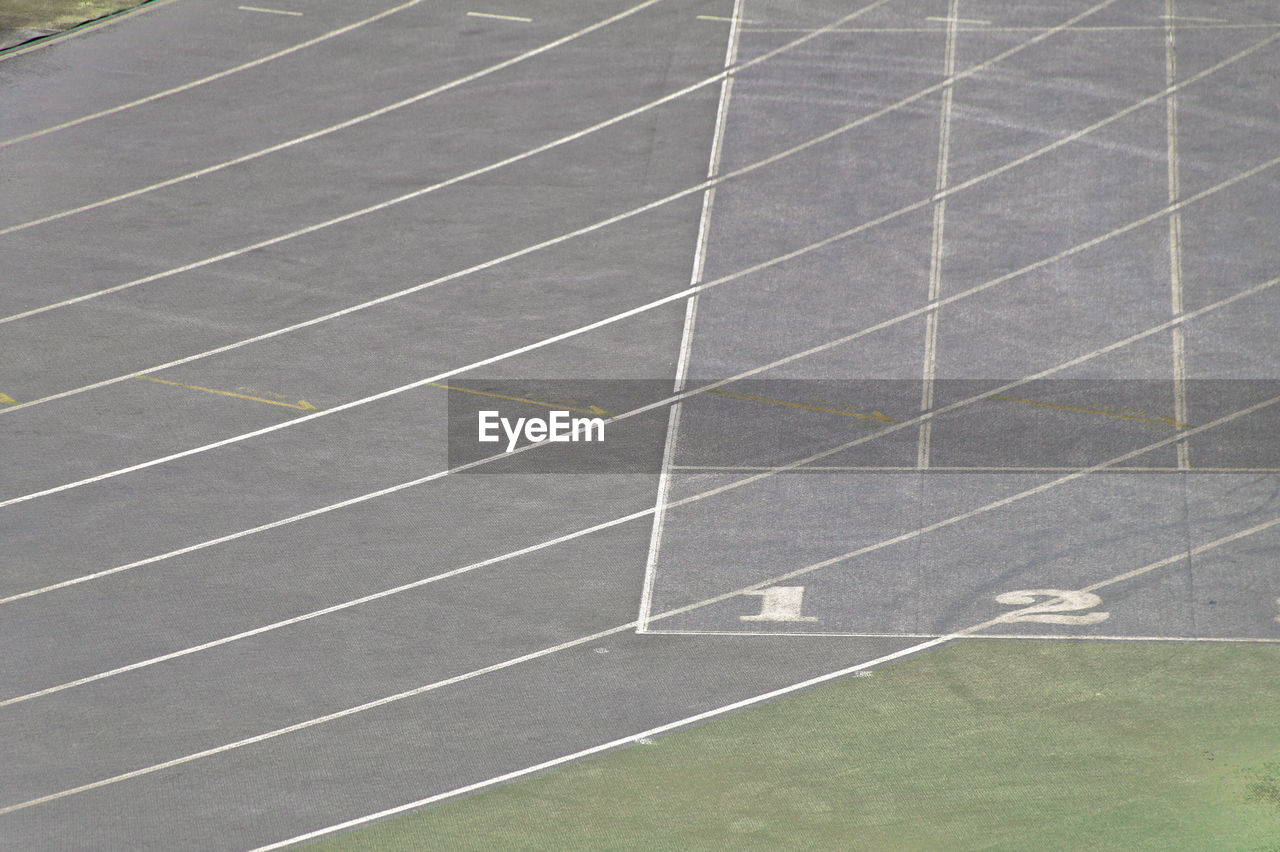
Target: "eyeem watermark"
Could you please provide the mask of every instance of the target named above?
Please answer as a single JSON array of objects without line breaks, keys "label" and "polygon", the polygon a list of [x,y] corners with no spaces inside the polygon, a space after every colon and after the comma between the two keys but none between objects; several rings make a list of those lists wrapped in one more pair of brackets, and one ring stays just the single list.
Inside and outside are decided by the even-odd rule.
[{"label": "eyeem watermark", "polygon": [[528,442],[539,443],[545,441],[561,443],[587,441],[603,442],[605,438],[605,420],[600,417],[574,417],[568,410],[551,410],[548,417],[519,417],[514,420],[502,416],[498,410],[482,410],[477,413],[478,429],[477,441],[485,443],[500,443],[499,427],[507,439],[506,453],[514,451],[522,435]]},{"label": "eyeem watermark", "polygon": [[[923,469],[917,460],[921,389],[919,380],[833,379],[750,379],[712,385],[683,397],[672,446],[667,450],[672,382],[669,378],[650,380],[470,379],[446,386],[449,466],[480,474],[693,472],[731,475],[776,467],[848,445],[797,472],[879,472],[916,473],[1049,472],[1086,467],[1276,395],[1280,380],[1186,380],[1180,387],[1187,401],[1182,423],[1175,415],[1173,379],[1044,379],[1009,387],[1009,379],[939,380],[934,383],[930,465]],[[1181,465],[1173,445],[1106,469],[1112,472],[1280,471],[1280,411],[1265,409],[1232,423],[1230,427],[1186,438],[1190,465]]]},{"label": "eyeem watermark", "polygon": [[[662,404],[643,414],[618,418],[622,414],[665,400],[671,394],[672,380],[490,379],[470,376],[465,382],[448,384],[448,447],[450,468],[463,467],[477,474],[596,473],[648,473],[661,469],[670,409]],[[484,465],[472,464],[487,459]]]}]

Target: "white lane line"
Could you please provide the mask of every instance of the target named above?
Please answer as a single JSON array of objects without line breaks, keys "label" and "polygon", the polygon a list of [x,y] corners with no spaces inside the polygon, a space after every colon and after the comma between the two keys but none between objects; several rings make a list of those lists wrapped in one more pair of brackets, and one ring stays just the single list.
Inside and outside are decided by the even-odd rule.
[{"label": "white lane line", "polygon": [[[0,508],[84,486],[237,443],[374,402],[439,382],[459,374],[540,349],[702,292],[711,288],[786,262],[871,229],[932,202],[929,198],[810,244],[706,283],[684,289],[650,302],[538,341],[375,394],[255,430],[104,473],[0,501]],[[1180,201],[1049,257],[939,300],[936,306],[944,306],[1082,252],[1140,227],[1252,177],[1280,163],[1279,156]],[[883,321],[841,340],[846,341],[898,324],[936,307],[924,306]],[[952,193],[971,184],[975,178],[946,190]],[[33,403],[7,407],[11,411]]]},{"label": "white lane line", "polygon": [[[668,415],[667,433],[656,492],[655,504],[653,508],[654,520],[651,528],[644,569],[637,622],[637,630],[642,633],[647,629],[650,618],[653,594],[656,582],[657,566],[664,529],[666,512],[669,500],[671,474],[675,447],[678,440],[680,402],[672,405]],[[696,302],[691,298],[686,303],[685,330],[691,330],[696,319]],[[675,388],[677,392],[683,391],[682,375],[678,369]]]},{"label": "white lane line", "polygon": [[1202,23],[1229,23],[1228,19],[1201,17],[1177,16],[1172,12],[1172,6],[1166,6],[1166,14],[1159,16],[1171,24],[1176,23],[1184,21]]},{"label": "white lane line", "polygon": [[[1173,211],[1168,220],[1171,297],[1171,311],[1175,317],[1184,311],[1181,211]],[[1178,101],[1176,92],[1171,92],[1166,100],[1167,162],[1168,202],[1173,205],[1180,196],[1180,169],[1178,149]],[[1174,408],[1174,419],[1180,423],[1188,422],[1189,414],[1186,390],[1186,368],[1184,328],[1176,325],[1171,331]],[[1176,30],[1174,22],[1174,0],[1166,0],[1165,66],[1167,87],[1173,88],[1177,80],[1176,51]],[[1184,441],[1176,445],[1176,459],[1179,469],[1190,469],[1190,446]]]},{"label": "white lane line", "polygon": [[1247,644],[1280,644],[1280,638],[1252,637],[1208,637],[1186,636],[1134,636],[1112,635],[1020,634],[1000,634],[985,633],[965,638],[986,639],[1037,639],[1087,641],[1132,642],[1208,643]]},{"label": "white lane line", "polygon": [[989,26],[993,23],[987,20],[959,18],[956,13],[954,2],[947,17],[937,17],[927,16],[925,20],[944,23],[948,24],[948,29],[952,29],[958,25],[965,24],[984,27]]},{"label": "white lane line", "polygon": [[[21,319],[51,310],[76,304],[226,260],[376,212],[524,160],[627,120],[725,78],[731,73],[751,67],[817,37],[817,32],[794,40],[752,59],[733,69],[727,69],[694,84],[601,122],[519,154],[452,178],[343,215],[237,249],[87,294],[1,318],[0,324]],[[166,185],[200,176],[334,130],[336,126],[244,157],[172,179]],[[543,51],[662,0],[648,0],[637,7],[537,50]],[[1,235],[113,201],[109,199],[42,219],[0,230]],[[890,0],[875,0],[868,5],[835,22],[833,26],[871,11]],[[522,56],[479,73],[484,75],[528,56]],[[116,198],[132,197],[152,189],[143,188]],[[349,121],[348,125],[370,117],[365,116]],[[392,105],[382,109],[387,111],[398,106]],[[445,86],[459,85],[458,80]],[[1115,0],[1106,0],[1104,6]]]},{"label": "white lane line", "polygon": [[[148,373],[175,367],[294,331],[418,292],[422,290],[505,262],[611,225],[764,167],[829,140],[940,90],[945,83],[938,83],[835,129],[737,170],[577,230],[455,273],[312,319],[190,356],[150,367],[121,376],[0,409],[0,412],[12,411],[104,387]],[[1058,29],[1043,32],[957,75],[956,80],[972,76],[1048,38],[1057,32],[1113,4],[1118,0],[1103,1],[1060,25]],[[121,290],[157,278],[153,276],[0,319],[3,323]],[[1007,165],[1011,168],[1054,148],[1050,146]],[[969,181],[966,186],[999,174],[999,169]],[[266,246],[270,242],[251,245],[237,252],[242,253]],[[189,265],[164,274],[171,274],[195,267]],[[1072,136],[1055,144],[1065,144],[1077,137]],[[216,261],[234,255],[223,255],[208,261]],[[1188,85],[1197,79],[1193,77],[1183,84]],[[1227,62],[1244,57],[1243,53]],[[1207,69],[1202,74],[1211,73],[1215,69]],[[1082,135],[1095,128],[1085,128]],[[917,209],[914,205],[903,213]]]},{"label": "white lane line", "polygon": [[[930,253],[930,264],[926,302],[935,307],[926,314],[926,323],[922,377],[920,412],[927,412],[934,406],[934,378],[936,370],[939,313],[935,304],[941,295],[942,256],[943,251],[945,214],[947,198],[940,195],[948,188],[951,129],[951,118],[953,107],[955,64],[959,0],[950,0],[944,49],[943,77],[947,84],[942,91],[935,184],[935,193],[941,196],[934,204]],[[928,469],[930,462],[932,419],[920,424],[917,442],[917,468]]]},{"label": "white lane line", "polygon": [[238,10],[289,16],[304,16],[301,12],[272,9],[242,5],[237,7]]},{"label": "white lane line", "polygon": [[423,0],[410,0],[404,3],[292,46],[256,59],[157,93],[20,136],[0,141],[0,149],[40,137],[165,98],[261,65],[324,42],[418,5]]},{"label": "white lane line", "polygon": [[[1173,643],[1280,644],[1280,638],[1254,637],[1210,637],[1188,636],[1068,634],[994,633],[984,633],[953,637],[957,639],[995,640],[1069,640],[1083,642],[1097,641],[1108,642],[1168,642]],[[785,630],[764,631],[666,629],[646,630],[647,635],[698,636],[723,636],[833,638],[869,638],[914,639],[938,638],[945,634],[931,634],[892,632],[848,632],[844,631],[806,632]]]},{"label": "white lane line", "polygon": [[[370,820],[380,818],[494,784],[635,741],[639,738],[656,736],[668,731],[902,658],[965,635],[976,634],[987,628],[1007,623],[1009,618],[1034,609],[1034,605],[1000,615],[956,632],[922,642],[883,656],[660,726],[530,767],[423,799],[366,817],[293,838],[260,849],[275,849]],[[443,680],[261,734],[1,808],[2,815],[71,796],[266,741],[403,700],[582,645],[632,629],[637,624],[633,621]],[[1189,555],[1197,555],[1280,524],[1277,518],[1194,548]],[[1094,584],[1089,591],[1124,581],[1186,558],[1188,553],[1182,553]],[[663,619],[706,603],[701,603],[655,615],[654,620]]]},{"label": "white lane line", "polygon": [[[0,408],[0,413],[10,412],[101,388],[149,373],[160,371],[230,351],[378,305],[506,262],[642,214],[670,202],[766,166],[848,131],[940,89],[940,83],[854,121],[750,165],[585,227],[454,273],[328,314],[158,365],[153,365],[131,373],[17,404]],[[1063,146],[1166,96],[1168,90],[1150,96],[1108,117],[1019,158],[950,188],[940,195],[945,197],[994,177]],[[1279,32],[1266,39],[1178,84],[1178,88],[1186,87],[1280,38]],[[957,79],[973,74],[1036,43],[1048,35],[1042,34],[958,75]],[[848,236],[919,209],[937,197],[918,202],[844,233]],[[1090,14],[1116,1],[1105,0],[1083,14]],[[824,241],[800,251],[822,247]]]},{"label": "white lane line", "polygon": [[776,630],[711,630],[662,628],[643,631],[648,635],[693,636],[748,636],[752,637],[859,638],[926,639],[944,636],[940,633],[875,632],[814,631]]},{"label": "white lane line", "polygon": [[[532,553],[643,518],[656,512],[657,506],[618,517],[551,539],[419,580],[229,636],[1,701],[0,707],[25,701],[195,653],[337,612]],[[422,484],[455,472],[473,468],[506,456],[498,455],[469,463],[452,471],[444,471],[304,513],[125,565],[0,600],[0,604],[33,596],[210,547],[296,522]],[[1186,317],[1172,320],[1020,380],[1015,385],[1039,380],[1165,331],[1171,323],[1189,321],[1280,284],[1278,277],[1199,309]],[[894,429],[875,433],[864,438],[783,466],[766,469],[760,474],[670,502],[669,507],[681,507],[792,470],[807,469],[814,460],[890,434]],[[706,392],[707,387],[700,387],[611,418],[611,422],[637,416],[673,400]],[[716,383],[727,384],[776,367],[780,362],[773,362]],[[954,410],[989,397],[993,391],[961,400],[947,408]],[[636,619],[637,632],[649,632],[647,611],[643,619]],[[542,445],[532,444],[514,452],[530,452]],[[1073,474],[1081,469],[1069,468]]]},{"label": "white lane line", "polygon": [[733,16],[729,17],[706,15],[698,15],[695,17],[699,20],[722,22],[729,22],[735,24],[753,24],[759,22],[742,18],[735,9]]},{"label": "white lane line", "polygon": [[473,17],[529,23],[533,22],[531,18],[501,14],[468,11],[465,15]]},{"label": "white lane line", "polygon": [[[1077,468],[1061,466],[1029,467],[963,466],[933,466],[931,470],[937,472],[993,473],[1010,474],[1018,473],[1047,474],[1073,470]],[[849,465],[811,465],[805,467],[804,472],[855,472],[878,473],[905,473],[918,471],[917,466]],[[673,470],[698,473],[783,471],[782,466],[756,465],[672,465]],[[1232,467],[1195,467],[1190,471],[1197,473],[1226,473],[1267,474],[1280,473],[1280,467],[1258,468]],[[1127,466],[1112,473],[1166,473],[1181,472],[1180,468],[1173,466]]]},{"label": "white lane line", "polygon": [[[824,31],[830,33],[886,34],[891,33],[938,33],[937,27],[887,27],[874,27],[834,28]],[[1164,31],[1164,25],[1086,25],[1069,27],[1070,32],[1083,33],[1099,33],[1141,31]],[[1179,24],[1180,30],[1265,29],[1280,27],[1280,23],[1268,22],[1258,22],[1249,24]],[[1050,28],[1039,26],[1028,26],[976,27],[960,27],[961,32],[1015,33],[1024,32],[1043,32]],[[812,28],[796,27],[763,27],[752,27],[749,31],[758,33],[767,32],[786,33],[811,32]]]},{"label": "white lane line", "polygon": [[[638,618],[638,630],[643,631],[648,624],[665,518],[665,508],[669,494],[670,471],[679,437],[679,429],[682,405],[678,402],[671,406],[668,416],[668,424],[656,494],[654,517],[645,564]],[[693,336],[700,297],[695,293],[687,302],[672,391],[677,394],[685,390]],[[706,249],[716,188],[713,184],[704,191],[689,285],[694,286],[703,283]],[[726,75],[720,90],[706,179],[713,180],[718,176],[723,145],[723,137],[734,77]],[[736,60],[743,0],[735,0],[725,54],[724,68],[731,68]]]},{"label": "white lane line", "polygon": [[[645,0],[635,6],[562,37],[488,67],[355,117],[238,157],[110,197],[0,229],[2,236],[93,210],[202,177],[347,129],[475,81],[540,55],[631,16],[664,0]],[[235,251],[75,298],[0,319],[7,322],[84,301],[196,268],[377,211],[514,162],[599,129],[597,126],[522,155],[466,174],[294,232]]]}]

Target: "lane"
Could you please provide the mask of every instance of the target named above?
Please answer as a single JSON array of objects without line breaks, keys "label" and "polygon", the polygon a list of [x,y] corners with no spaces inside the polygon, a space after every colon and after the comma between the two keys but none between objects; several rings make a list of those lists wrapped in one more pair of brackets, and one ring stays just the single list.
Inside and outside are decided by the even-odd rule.
[{"label": "lane", "polygon": [[[869,114],[853,122],[828,132],[828,133],[802,143],[798,146],[777,153],[769,158],[738,170],[726,177],[735,177],[784,158],[807,148],[825,141],[862,124],[880,117],[880,116],[928,95],[932,91],[937,90],[941,85],[935,85],[912,95],[894,104]],[[1255,45],[1184,82],[1179,85],[1185,85],[1196,82],[1201,76],[1216,72],[1254,51],[1267,46],[1271,40],[1266,40]],[[1036,37],[989,60],[982,66],[978,66],[965,72],[965,75],[978,72],[983,67],[1022,50],[1032,45],[1037,41],[1051,35],[1055,30],[1040,32]],[[1068,138],[1024,157],[1019,160],[1003,165],[1000,170],[1016,167],[1021,162],[1053,149],[1072,138]],[[1138,107],[1132,106],[1123,111],[1114,115],[1096,125],[1080,130],[1076,135],[1085,134],[1118,118]],[[659,204],[681,197],[686,193],[701,190],[700,186],[652,203]],[[1098,8],[1104,8],[1115,0],[1106,0],[1085,14],[1083,18]],[[985,177],[974,179],[968,183],[974,183],[999,171],[987,173]],[[16,408],[22,408],[35,403],[30,402],[12,407]],[[405,292],[415,292],[426,285],[422,285]],[[641,212],[647,208],[639,208],[632,213]]]},{"label": "lane", "polygon": [[[7,521],[18,531],[13,558],[31,566],[32,575],[12,575],[10,585],[41,577],[54,581],[220,534],[402,480],[445,469],[444,391],[425,387],[228,446],[44,498],[5,507]],[[314,383],[296,382],[297,354],[220,373],[184,375],[188,383],[213,388],[297,388],[296,397],[327,409],[329,387],[344,393],[361,375],[422,377],[444,366],[460,365],[458,355],[486,355],[494,351],[490,335],[505,335],[508,345],[541,340],[564,327],[566,304],[583,319],[610,315],[644,297],[662,298],[687,271],[673,254],[681,246],[691,251],[696,206],[668,226],[685,232],[680,240],[667,240],[668,227],[650,227],[584,253],[547,256],[547,265],[527,272],[531,281],[544,282],[558,298],[544,301],[537,292],[512,300],[504,276],[489,276],[484,287],[425,304],[411,314],[387,312],[373,319],[366,334],[301,351],[313,358]],[[259,423],[293,423],[304,412],[140,381],[115,403],[119,413],[103,417],[91,443],[81,441],[79,455],[15,454],[10,463],[14,479],[43,480],[69,469],[100,470],[130,452],[149,459],[163,445],[185,450],[212,427],[252,417]],[[668,369],[678,337],[679,308],[673,303],[664,310],[650,311],[642,321],[616,324],[547,352],[501,364],[502,374],[540,376],[553,367],[563,376],[591,376],[604,369],[619,377],[653,375]],[[175,431],[165,435],[131,426],[139,403],[166,406]],[[35,432],[20,443],[37,450],[69,444],[65,435],[52,440]],[[475,317],[473,333],[448,337],[461,317]],[[131,520],[140,517],[171,518],[171,522],[139,525]],[[61,528],[41,522],[54,514],[70,518]],[[365,349],[367,339],[386,341],[376,350]],[[292,374],[289,383],[273,379]]]},{"label": "lane", "polygon": [[[1230,85],[1218,80],[1201,92],[1178,95],[1178,143],[1180,192],[1192,192],[1231,162],[1251,162],[1280,147],[1280,107],[1268,93],[1278,65],[1273,53],[1242,64]],[[1278,229],[1273,216],[1265,213],[1280,195],[1280,182],[1269,180],[1235,194],[1230,205],[1219,203],[1180,216],[1181,297],[1188,310],[1206,303],[1252,269],[1274,263]],[[1254,311],[1231,310],[1186,329],[1186,402],[1189,421],[1203,420],[1214,410],[1258,397],[1276,376],[1275,365],[1280,362],[1280,344],[1273,332],[1280,301],[1269,297]],[[1187,617],[1201,634],[1243,635],[1257,621],[1276,623],[1275,569],[1266,539],[1259,539],[1219,550],[1212,557],[1193,561],[1184,583]],[[1185,478],[1190,541],[1199,543],[1224,528],[1238,527],[1265,511],[1280,486],[1275,476],[1241,474],[1216,476],[1190,475]],[[1250,434],[1280,435],[1280,422],[1271,411],[1245,421],[1216,439],[1188,441],[1190,465],[1268,465],[1280,452],[1274,440],[1258,449],[1249,439]],[[1177,74],[1190,74],[1236,43],[1226,34],[1177,31]],[[1275,12],[1260,4],[1248,4],[1239,11],[1267,18]],[[1204,14],[1205,3],[1179,2],[1179,13]],[[1220,148],[1232,152],[1229,158],[1219,155]]]},{"label": "lane", "polygon": [[[852,674],[869,675],[873,668],[913,654],[925,652],[950,639],[990,635],[986,631],[999,628],[1013,620],[1031,615],[1036,607],[1028,606],[965,627],[956,633],[941,637],[930,637],[874,658],[783,687],[776,690],[698,713],[644,732],[647,736],[632,735],[623,740],[594,744],[577,752],[561,755],[540,764],[530,765],[477,782],[357,818],[262,847],[262,852],[373,821],[379,818],[421,807],[478,789],[500,783],[611,748],[624,747],[633,743],[646,744],[654,737],[672,730],[821,683],[834,678]],[[1197,557],[1240,539],[1267,533],[1280,524],[1280,518],[1274,518],[1233,535],[1199,545],[1194,552]],[[1166,558],[1107,578],[1092,585],[1085,593],[1104,588],[1112,588],[1161,569],[1169,562]]]},{"label": "lane", "polygon": [[[690,591],[689,577],[700,580],[696,572],[684,571],[685,586],[676,593],[676,599],[663,601],[662,620],[678,618],[694,613],[704,618],[712,612],[706,608],[720,605],[719,626],[714,621],[701,630],[697,624],[683,627],[682,632],[706,635],[750,635],[759,631],[746,629],[728,630],[723,624],[735,624],[731,617],[740,611],[740,595],[765,595],[760,615],[737,615],[738,621],[765,621],[777,634],[816,635],[814,630],[790,631],[801,622],[818,622],[817,616],[803,616],[803,586],[780,585],[803,578],[802,582],[812,582],[814,578],[840,581],[845,580],[843,592],[849,593],[848,570],[869,554],[879,557],[881,551],[902,552],[898,545],[914,542],[928,544],[933,533],[960,527],[971,531],[960,540],[967,546],[980,534],[982,525],[1005,519],[1002,529],[1010,527],[1006,510],[1012,505],[1014,513],[1035,509],[1045,494],[1052,494],[1054,498],[1069,497],[1078,482],[1099,483],[1098,473],[1115,470],[1122,472],[1124,463],[1154,451],[1170,447],[1187,438],[1210,434],[1244,421],[1258,412],[1272,410],[1280,401],[1280,395],[1275,395],[1248,406],[1231,411],[1203,424],[1161,439],[1147,443],[1116,456],[1036,484],[1006,493],[987,502],[937,520],[926,518],[923,524],[900,534],[835,554],[800,567],[760,578],[758,568],[755,578],[744,572],[738,581],[748,583],[738,589],[713,595],[710,588]],[[1037,618],[1002,619],[1007,623],[1017,622],[1048,623],[1076,628],[1099,624],[1111,617],[1109,612],[1086,612],[1082,615],[1059,615],[1091,610],[1102,602],[1094,596],[1089,597],[1084,594],[1120,581],[1144,576],[1157,568],[1188,566],[1200,553],[1237,543],[1280,524],[1272,513],[1273,505],[1241,526],[1233,511],[1224,518],[1219,507],[1213,510],[1220,534],[1211,541],[1194,544],[1182,544],[1188,539],[1177,535],[1177,549],[1173,555],[1159,560],[1146,569],[1127,573],[1114,580],[1098,580],[1095,572],[1091,582],[1079,589],[1079,594],[1059,588],[1010,589],[995,596],[996,603],[1007,605],[1033,605]],[[1212,639],[1241,638],[1248,640],[1273,641],[1277,634],[1276,622],[1263,620],[1261,624],[1255,619],[1259,609],[1256,604],[1250,607],[1255,620],[1249,622],[1247,613],[1235,612],[1235,626],[1227,636],[1208,636]],[[898,601],[898,607],[882,607],[881,615],[898,612],[915,600],[918,611],[926,608],[937,614],[939,602],[929,600],[929,587],[907,590],[927,593],[922,597],[906,594]],[[792,462],[771,472],[785,473],[830,456],[841,449],[870,440],[861,438]],[[966,588],[962,597],[941,601],[942,607],[969,609],[983,606],[986,598],[980,594],[974,598],[972,588]],[[903,585],[904,573],[889,570],[871,574],[880,580],[881,588],[877,589],[881,596]],[[900,628],[865,632],[816,630],[819,635],[864,635],[904,636]],[[1147,622],[1158,620],[1170,610],[1167,597],[1162,604],[1139,611]],[[761,473],[751,478],[719,486],[711,491],[715,493],[767,480],[768,473]],[[966,578],[970,584],[981,583],[996,573],[989,565],[987,572]],[[1104,511],[1084,520],[1096,525],[1099,520],[1111,520]],[[1034,572],[1041,567],[1033,560],[1020,566],[1019,570]],[[1247,633],[1241,637],[1236,631],[1241,623],[1249,623],[1248,630],[1263,634]],[[1143,537],[1164,532],[1157,517],[1155,529],[1141,533]],[[918,417],[885,430],[914,426],[922,418]],[[1172,631],[1177,639],[1194,639],[1198,637]],[[945,632],[956,628],[941,622],[937,632]],[[1146,636],[1150,631],[1138,631],[1127,634],[1134,637]],[[1096,572],[1104,569],[1086,563],[1086,568]],[[905,635],[936,635],[932,631]],[[1152,330],[1167,331],[1168,323]],[[690,602],[678,605],[679,595]],[[1101,542],[1111,544],[1107,536],[1101,536]],[[667,622],[680,628],[680,620]],[[956,551],[948,551],[948,558],[955,557]],[[642,609],[642,628],[647,617]],[[868,604],[858,601],[859,607],[864,608]],[[1078,567],[1073,561],[1071,568],[1075,571]],[[1054,545],[1057,540],[1050,538],[1048,542]],[[1275,473],[1268,476],[1274,483]],[[1269,489],[1274,499],[1274,486]],[[1099,506],[1095,500],[1088,505]],[[1173,585],[1179,585],[1175,575]],[[995,481],[988,476],[986,483]],[[1180,472],[1179,477],[1191,475]],[[1012,527],[1022,529],[1016,522]]]},{"label": "lane", "polygon": [[[497,254],[516,252],[561,236],[567,228],[591,226],[616,210],[625,211],[662,193],[675,178],[668,174],[650,186],[643,176],[648,158],[625,157],[606,144],[630,145],[697,109],[691,105],[648,126],[641,125],[592,142],[585,141],[496,181],[480,180],[442,190],[425,199],[345,224],[342,229],[300,237],[286,246],[272,246],[166,281],[0,327],[4,348],[16,364],[6,394],[26,402],[174,360],[198,360],[201,353],[273,333],[277,329],[347,309],[430,282],[462,277],[460,271],[487,267]],[[573,179],[546,186],[535,177],[538,168],[572,168],[573,164],[598,164],[619,181],[616,191],[607,183]],[[75,330],[65,336],[76,349],[62,353],[51,351],[46,335]],[[646,217],[650,221],[674,214],[660,210]],[[675,171],[667,162],[655,163],[655,169]],[[699,130],[702,122],[691,123],[690,133]],[[677,186],[689,185],[683,174]],[[122,328],[137,338],[119,335]]]},{"label": "lane", "polygon": [[345,118],[338,122],[230,159],[212,163],[203,167],[83,204],[47,214],[38,218],[0,228],[0,235],[15,232],[101,208],[201,177],[293,147],[363,123],[422,101],[520,63],[540,54],[554,50],[566,43],[654,5],[659,0],[650,0],[601,20],[498,62],[363,113]]}]

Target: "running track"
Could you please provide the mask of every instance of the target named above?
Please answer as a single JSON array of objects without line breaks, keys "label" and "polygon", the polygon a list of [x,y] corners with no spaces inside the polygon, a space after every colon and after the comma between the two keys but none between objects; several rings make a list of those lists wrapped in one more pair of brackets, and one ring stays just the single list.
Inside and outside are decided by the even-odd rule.
[{"label": "running track", "polygon": [[[1,59],[3,207],[0,211],[0,427],[3,431],[0,718],[0,836],[16,848],[257,849],[430,799],[902,651],[925,651],[946,635],[1057,633],[993,600],[1008,589],[1093,590],[1110,619],[1079,628],[1094,635],[1244,641],[1280,640],[1277,467],[1265,437],[1274,433],[1280,264],[1275,218],[1280,122],[1273,97],[1280,26],[1266,3],[1238,3],[1226,20],[1202,3],[1148,0],[1030,4],[1012,12],[993,2],[741,4],[729,2],[265,4],[282,15],[207,0],[180,0]],[[895,380],[885,433],[830,431],[758,458],[743,426],[741,458],[708,460],[673,438],[662,472],[447,476],[445,390],[472,377],[659,379],[690,388],[748,376],[797,380]],[[1093,434],[1126,400],[1094,403],[1092,421],[1009,423],[1003,436],[958,419],[1030,377],[1161,382],[1182,433],[1144,423],[1073,452],[1010,460],[992,449],[1025,427]],[[804,584],[805,620],[746,621],[770,586]],[[686,437],[699,425],[692,397],[675,418]]]}]

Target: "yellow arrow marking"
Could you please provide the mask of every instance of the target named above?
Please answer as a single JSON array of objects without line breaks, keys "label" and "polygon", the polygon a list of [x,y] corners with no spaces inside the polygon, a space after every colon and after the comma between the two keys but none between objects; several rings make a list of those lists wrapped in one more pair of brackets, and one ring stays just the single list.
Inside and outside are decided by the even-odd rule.
[{"label": "yellow arrow marking", "polygon": [[526,403],[540,406],[565,410],[578,413],[609,416],[608,412],[594,405],[589,406],[590,409],[570,408],[565,405],[522,397],[508,396],[500,394],[437,383],[427,383],[432,386],[449,390]]},{"label": "yellow arrow marking", "polygon": [[893,423],[897,421],[880,412],[874,411],[870,414],[864,414],[774,399],[731,392],[718,389],[714,389],[708,392],[721,395],[809,410],[840,415],[853,418],[866,419],[881,422]]},{"label": "yellow arrow marking", "polygon": [[317,411],[317,407],[303,400],[293,403],[282,402],[233,392],[186,384],[157,378],[149,376],[138,376],[137,378],[159,383],[236,398],[306,411]]},{"label": "yellow arrow marking", "polygon": [[6,394],[0,393],[0,404],[17,404],[16,400]]},{"label": "yellow arrow marking", "polygon": [[1171,418],[1152,418],[1129,415],[1039,401],[1035,401],[994,394],[991,398],[1032,405],[1054,408],[1142,422],[1150,422],[1177,428],[1189,428],[1188,424],[1179,423]]}]

